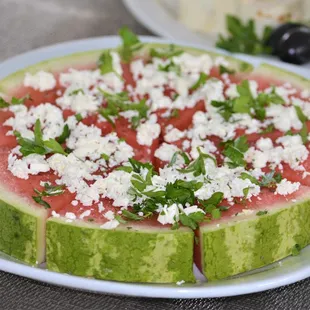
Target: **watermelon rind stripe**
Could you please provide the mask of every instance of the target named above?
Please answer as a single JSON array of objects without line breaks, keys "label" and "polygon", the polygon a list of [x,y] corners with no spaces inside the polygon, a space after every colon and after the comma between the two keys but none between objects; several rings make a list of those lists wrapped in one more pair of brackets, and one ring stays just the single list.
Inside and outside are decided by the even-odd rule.
[{"label": "watermelon rind stripe", "polygon": [[94,224],[88,224],[81,222],[67,223],[65,219],[48,219],[47,224],[46,238],[47,244],[47,251],[46,256],[47,268],[54,271],[87,277],[93,277],[98,279],[113,280],[127,282],[139,282],[168,283],[181,281],[194,282],[193,267],[193,253],[194,235],[192,231],[188,229],[177,230],[131,226],[131,230],[122,226],[112,230],[105,230]]},{"label": "watermelon rind stripe", "polygon": [[46,210],[31,205],[19,197],[0,186],[0,237],[0,251],[1,251],[18,259],[31,265],[36,265],[43,262],[45,258],[45,227],[47,216]]},{"label": "watermelon rind stripe", "polygon": [[306,89],[310,90],[310,80],[300,75],[272,65],[264,63],[261,64],[252,71],[253,76],[260,76],[263,78],[272,79],[270,80],[280,81],[284,83],[290,83],[294,86],[302,90]]},{"label": "watermelon rind stripe", "polygon": [[292,254],[293,247],[297,244],[301,249],[310,244],[310,200],[308,199],[294,204],[288,204],[284,207],[269,208],[268,214],[261,216],[256,216],[256,213],[252,216],[237,220],[217,226],[204,226],[200,228],[200,236],[202,260],[203,264],[202,268],[205,275],[209,280],[216,280],[225,278],[248,271],[262,267],[282,259]]}]

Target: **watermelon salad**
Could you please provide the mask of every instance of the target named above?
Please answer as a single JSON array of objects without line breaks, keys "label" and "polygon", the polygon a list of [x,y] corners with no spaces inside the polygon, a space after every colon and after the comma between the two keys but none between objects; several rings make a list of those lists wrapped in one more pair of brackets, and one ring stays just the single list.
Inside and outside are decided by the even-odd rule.
[{"label": "watermelon salad", "polygon": [[310,80],[265,64],[256,68],[238,59],[196,49],[172,45],[142,43],[128,28],[119,31],[123,44],[115,49],[75,54],[37,64],[9,76],[0,82],[0,136],[0,226],[0,250],[30,265],[36,265],[45,262],[49,270],[86,277],[129,282],[172,283],[194,282],[193,267],[194,262],[209,281],[225,278],[267,265],[290,255],[295,255],[310,242],[310,163],[309,150],[310,110]]}]

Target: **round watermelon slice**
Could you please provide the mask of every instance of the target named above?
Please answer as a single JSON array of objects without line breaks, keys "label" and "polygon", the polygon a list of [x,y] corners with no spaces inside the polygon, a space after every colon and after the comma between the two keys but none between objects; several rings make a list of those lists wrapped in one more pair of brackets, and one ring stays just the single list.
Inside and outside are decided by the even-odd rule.
[{"label": "round watermelon slice", "polygon": [[[0,129],[1,141],[1,156],[0,223],[3,228],[0,233],[0,250],[25,262],[34,265],[46,260],[48,269],[65,273],[96,278],[130,282],[150,282],[164,283],[182,281],[191,282],[195,281],[192,270],[194,241],[194,232],[185,226],[173,231],[170,225],[160,225],[155,217],[139,222],[128,221],[111,230],[100,227],[108,221],[95,205],[90,208],[72,202],[75,196],[67,190],[60,196],[45,198],[50,207],[46,209],[34,203],[32,199],[34,189],[42,187],[41,181],[54,183],[57,178],[52,172],[32,176],[27,180],[16,179],[7,170],[7,162],[8,150],[16,146],[16,140],[11,136],[5,136],[7,130],[3,125]],[[258,211],[265,210],[269,212],[261,217],[244,215],[233,217],[229,212],[243,211],[244,205],[235,205],[220,221],[201,225],[198,233],[199,242],[197,263],[210,280],[226,277],[270,263],[290,254],[289,250],[294,242],[303,247],[309,243],[307,230],[309,219],[307,198],[309,194],[308,187],[302,187],[294,195],[283,198],[268,192],[263,192],[259,200],[254,199],[247,207]],[[36,65],[12,75],[0,82],[0,90],[7,99],[13,96],[21,97],[30,91],[21,85],[26,72],[34,73],[40,70],[50,71],[56,75],[70,68],[85,69],[96,68],[96,62],[102,51],[96,51],[63,57]],[[148,147],[137,144],[136,132],[128,127],[128,121],[119,118],[116,122],[116,134],[133,147],[136,160],[147,162],[154,162],[154,153],[163,140],[163,134]],[[199,110],[203,110],[203,106],[198,104],[192,111],[179,111],[180,118],[161,120],[161,127],[171,125],[180,129],[188,129],[192,122],[192,115]],[[248,75],[253,66],[226,56],[233,69],[237,70],[234,82]],[[108,123],[91,116],[82,120],[84,124],[89,126],[93,124],[101,129],[103,134],[110,134],[114,129]],[[151,48],[166,47],[166,45],[146,44],[140,53],[141,57],[147,57]],[[43,94],[49,102],[55,103],[56,89]],[[31,90],[34,105],[44,100],[42,95]],[[105,211],[116,211],[112,201],[104,200]],[[125,66],[126,83],[134,86],[134,82]],[[274,246],[276,241],[284,246],[266,254],[266,250]],[[197,49],[185,48],[187,52],[198,55],[206,52]],[[251,253],[248,253],[248,240],[246,236],[251,236]],[[7,119],[11,115],[1,112],[1,121]],[[283,238],[283,229],[288,226],[292,228]],[[211,75],[218,76],[218,72],[213,68]],[[211,58],[215,59],[218,55],[210,52]],[[277,226],[268,234],[272,224]],[[260,260],[256,255],[266,255]],[[67,216],[74,213],[74,220]],[[307,81],[302,80],[301,89]],[[267,244],[259,246],[259,241]],[[294,229],[294,224],[301,225]]]}]

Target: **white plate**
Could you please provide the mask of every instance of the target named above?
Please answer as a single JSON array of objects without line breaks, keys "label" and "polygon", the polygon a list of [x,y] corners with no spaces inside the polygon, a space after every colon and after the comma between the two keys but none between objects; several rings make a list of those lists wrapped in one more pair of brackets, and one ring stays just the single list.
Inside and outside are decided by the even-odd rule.
[{"label": "white plate", "polygon": [[[123,0],[124,4],[137,20],[154,33],[165,38],[177,40],[181,40],[188,43],[204,45],[206,49],[215,46],[216,38],[211,35],[199,33],[191,30],[177,20],[177,13],[175,9],[176,0]],[[273,56],[262,56],[261,59],[271,59],[281,63],[283,63]],[[310,69],[310,63],[301,66]]]},{"label": "white plate", "polygon": [[[207,283],[199,272],[195,268],[195,274],[200,281],[195,284],[186,284],[178,287],[176,284],[167,285],[123,283],[118,282],[98,280],[62,274],[45,270],[43,265],[37,268],[28,266],[11,258],[6,255],[0,253],[0,270],[49,283],[79,289],[97,292],[149,297],[176,298],[194,298],[230,296],[263,291],[296,282],[310,276],[310,246],[303,250],[299,256],[291,257],[261,269],[250,272],[230,279]],[[105,37],[68,42],[38,49],[12,58],[0,64],[0,79],[18,70],[41,61],[56,57],[67,55],[76,52],[115,47],[121,41],[116,37]],[[282,67],[303,75],[310,78],[310,71],[290,65],[283,65]],[[143,41],[148,42],[158,42],[167,43],[172,41],[150,37],[142,37]],[[246,60],[257,66],[261,61],[253,57],[243,55],[242,59]],[[173,40],[173,43],[187,45],[186,43]],[[202,46],[196,45],[190,45],[194,46],[202,48]]]}]

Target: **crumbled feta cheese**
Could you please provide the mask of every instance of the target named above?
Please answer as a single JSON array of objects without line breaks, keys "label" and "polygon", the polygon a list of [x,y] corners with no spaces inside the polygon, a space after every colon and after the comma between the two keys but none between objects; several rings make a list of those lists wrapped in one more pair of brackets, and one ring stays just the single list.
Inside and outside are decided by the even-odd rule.
[{"label": "crumbled feta cheese", "polygon": [[110,210],[108,211],[104,214],[104,216],[105,218],[109,220],[113,220],[115,217],[114,212]]},{"label": "crumbled feta cheese", "polygon": [[80,214],[79,218],[82,219],[85,217],[89,216],[91,214],[91,210],[88,210],[84,211],[84,212]]},{"label": "crumbled feta cheese", "polygon": [[56,85],[56,80],[53,74],[48,72],[42,71],[40,71],[34,74],[26,73],[24,80],[24,86],[33,88],[33,89],[41,91],[41,92],[54,89]]},{"label": "crumbled feta cheese", "polygon": [[109,198],[113,200],[113,206],[126,207],[129,205],[133,198],[128,194],[128,191],[131,186],[131,173],[129,173],[122,171],[115,170],[110,173],[106,178],[103,178],[96,181],[93,186],[96,191],[104,197]]},{"label": "crumbled feta cheese", "polygon": [[56,218],[60,218],[60,214],[59,214],[53,210],[51,213],[52,216]]},{"label": "crumbled feta cheese", "polygon": [[63,130],[64,122],[62,112],[59,108],[49,103],[45,103],[35,107],[31,107],[28,111],[26,106],[22,105],[13,105],[9,107],[10,111],[14,113],[14,117],[12,117],[6,120],[3,125],[12,127],[13,130],[19,131],[23,138],[34,139],[34,134],[32,129],[37,119],[41,120],[40,121],[43,134],[43,139],[46,140],[60,136]]},{"label": "crumbled feta cheese", "polygon": [[173,224],[179,220],[179,207],[177,204],[173,204],[170,206],[166,206],[168,205],[163,206],[161,210],[157,219],[158,223],[159,221],[162,225],[169,224]]},{"label": "crumbled feta cheese", "polygon": [[266,116],[272,118],[272,121],[276,129],[278,129],[283,132],[285,132],[291,129],[292,128],[298,130],[302,129],[302,124],[298,117],[294,107],[292,106],[288,107],[283,105],[275,105],[275,104],[266,108]]},{"label": "crumbled feta cheese", "polygon": [[147,122],[142,124],[137,128],[137,142],[141,145],[151,146],[153,142],[153,140],[159,137],[161,130],[160,125],[156,123],[155,124],[149,123],[151,122]]},{"label": "crumbled feta cheese", "polygon": [[76,219],[76,215],[74,213],[70,212],[66,212],[65,215],[66,218],[71,220],[75,220]]},{"label": "crumbled feta cheese", "polygon": [[120,224],[117,220],[113,220],[109,221],[100,226],[100,228],[109,230],[114,229]]},{"label": "crumbled feta cheese", "polygon": [[192,213],[200,212],[205,213],[203,210],[198,207],[199,206],[193,205],[195,206],[190,206],[186,208],[183,209],[183,212],[187,215],[191,214]]},{"label": "crumbled feta cheese", "polygon": [[45,156],[40,155],[36,154],[31,154],[26,157],[22,157],[21,159],[18,159],[16,155],[10,153],[8,159],[8,170],[15,176],[22,179],[28,179],[30,174],[31,175],[37,175],[42,172],[47,172],[51,169],[45,159]]},{"label": "crumbled feta cheese", "polygon": [[173,157],[174,153],[180,151],[177,146],[165,143],[162,143],[159,148],[156,149],[154,156],[160,159],[160,160],[168,162],[171,161],[172,157]]},{"label": "crumbled feta cheese", "polygon": [[101,103],[101,100],[95,96],[90,94],[85,94],[81,92],[76,93],[78,94],[66,95],[66,94],[56,99],[56,103],[63,109],[69,109],[77,113],[84,113],[93,112],[97,111],[97,110]]},{"label": "crumbled feta cheese", "polygon": [[300,185],[300,183],[298,182],[291,182],[286,179],[283,179],[278,185],[277,183],[277,188],[275,192],[275,194],[283,195],[287,195],[291,194],[299,189]]},{"label": "crumbled feta cheese", "polygon": [[176,128],[172,128],[172,129],[168,131],[164,137],[165,141],[168,142],[174,142],[179,140],[185,136],[186,132],[180,130]]}]

